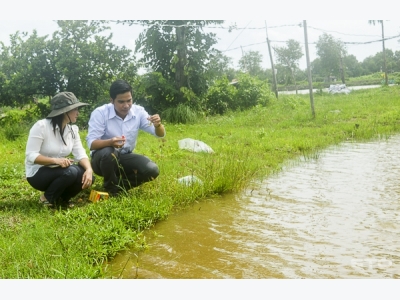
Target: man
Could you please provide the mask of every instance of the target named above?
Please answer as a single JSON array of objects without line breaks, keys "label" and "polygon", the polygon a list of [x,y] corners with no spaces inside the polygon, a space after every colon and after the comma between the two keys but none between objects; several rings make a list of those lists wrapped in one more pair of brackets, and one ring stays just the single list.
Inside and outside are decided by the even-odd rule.
[{"label": "man", "polygon": [[138,134],[140,129],[160,138],[164,137],[166,133],[164,127],[158,114],[150,116],[143,107],[133,104],[132,95],[132,88],[125,80],[117,80],[110,86],[110,103],[104,105],[95,109],[91,114],[89,122],[88,134],[86,139],[88,146],[91,151],[91,162],[93,171],[98,175],[104,178],[103,186],[110,196],[116,196],[122,191],[138,186],[143,183],[153,180],[159,175],[159,169],[157,165],[147,157],[139,154],[132,153],[136,145]]}]

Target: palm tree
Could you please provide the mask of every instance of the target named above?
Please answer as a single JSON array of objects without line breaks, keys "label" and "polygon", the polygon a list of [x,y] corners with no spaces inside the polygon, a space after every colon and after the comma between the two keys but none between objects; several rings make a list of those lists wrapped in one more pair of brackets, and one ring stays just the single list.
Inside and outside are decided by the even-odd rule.
[{"label": "palm tree", "polygon": [[384,24],[383,20],[369,20],[368,23],[374,25],[376,24],[374,23],[379,23],[381,24],[382,32],[382,36],[383,54],[383,68],[385,79],[385,85],[388,85],[388,80],[386,64],[385,46],[384,31]]}]

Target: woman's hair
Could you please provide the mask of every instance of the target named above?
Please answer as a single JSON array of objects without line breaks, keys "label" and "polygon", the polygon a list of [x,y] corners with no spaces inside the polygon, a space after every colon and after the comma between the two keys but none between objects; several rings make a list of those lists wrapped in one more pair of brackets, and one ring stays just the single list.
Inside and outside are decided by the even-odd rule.
[{"label": "woman's hair", "polygon": [[132,95],[132,88],[129,84],[129,83],[124,80],[120,79],[115,81],[111,84],[109,93],[111,98],[111,99],[115,100],[115,99],[119,94],[123,94],[127,92],[131,92]]},{"label": "woman's hair", "polygon": [[63,114],[49,118],[51,121],[53,127],[53,131],[56,136],[56,125],[57,127],[57,124],[60,129],[60,134],[63,142],[66,146],[66,143],[63,137],[63,135],[65,130],[65,126],[63,129],[62,124],[64,118],[64,114]]}]

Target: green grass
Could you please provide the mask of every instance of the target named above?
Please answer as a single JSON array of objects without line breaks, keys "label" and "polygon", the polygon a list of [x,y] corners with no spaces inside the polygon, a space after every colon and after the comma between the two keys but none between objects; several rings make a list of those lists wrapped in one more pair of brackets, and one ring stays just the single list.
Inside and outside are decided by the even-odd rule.
[{"label": "green grass", "polygon": [[[345,77],[345,83],[347,87],[357,86],[374,85],[384,85],[384,77],[382,76],[383,72],[378,72],[372,74],[355,77]],[[332,84],[342,84],[341,78],[338,78],[336,82],[313,82],[313,88],[316,89],[328,88]],[[395,83],[398,84],[400,83],[399,78],[400,74],[398,73],[400,72],[388,73],[388,78],[389,84]],[[297,82],[297,90],[309,90],[308,80],[304,80]],[[286,85],[278,84],[278,91],[284,91],[288,90],[291,91],[295,90],[295,85]]]},{"label": "green grass", "polygon": [[[166,123],[167,135],[165,139],[157,139],[145,133],[140,133],[136,152],[149,156],[159,165],[161,172],[157,179],[132,190],[120,198],[107,200],[94,204],[88,201],[89,191],[84,191],[74,200],[78,206],[69,210],[52,211],[38,204],[39,192],[30,187],[24,175],[25,144],[29,128],[7,139],[7,130],[0,130],[0,225],[2,233],[0,237],[0,278],[105,278],[109,276],[103,270],[104,263],[119,251],[129,248],[144,249],[148,246],[141,234],[143,230],[168,217],[173,210],[182,209],[196,201],[230,192],[238,192],[255,180],[280,171],[283,165],[290,160],[302,157],[306,158],[317,157],[319,152],[328,146],[345,141],[361,141],[378,138],[385,139],[400,131],[400,87],[395,86],[366,90],[354,91],[348,95],[314,94],[316,118],[312,118],[308,95],[280,95],[279,100],[266,107],[259,107],[243,112],[229,113],[223,116],[204,118],[192,124],[186,125]],[[214,150],[215,154],[195,153],[179,149],[178,139],[191,138],[203,141]],[[204,183],[188,186],[179,183],[177,179],[189,175],[195,175]],[[101,178],[97,178],[94,189],[101,190]],[[82,131],[81,136],[83,141],[87,132]]]}]

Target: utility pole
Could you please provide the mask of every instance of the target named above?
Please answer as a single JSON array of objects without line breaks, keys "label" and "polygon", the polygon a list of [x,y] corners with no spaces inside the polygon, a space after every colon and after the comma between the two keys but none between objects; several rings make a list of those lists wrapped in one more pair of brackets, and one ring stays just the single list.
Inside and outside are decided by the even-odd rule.
[{"label": "utility pole", "polygon": [[386,62],[385,45],[384,28],[384,20],[381,20],[382,36],[383,53],[384,69],[385,83],[386,87],[388,84],[388,80],[387,69]]},{"label": "utility pole", "polygon": [[307,62],[308,78],[309,86],[309,90],[311,109],[313,117],[314,118],[315,118],[315,114],[313,96],[313,91],[312,80],[310,64],[309,53],[308,44],[307,25],[306,20],[303,20],[304,33],[305,41],[306,58]]},{"label": "utility pole", "polygon": [[247,62],[245,57],[244,56],[244,52],[242,46],[240,46],[241,48],[242,54],[242,58],[245,58],[243,59],[245,71],[248,73]]},{"label": "utility pole", "polygon": [[265,21],[266,35],[266,39],[268,47],[270,59],[272,71],[273,78],[274,90],[276,97],[278,100],[278,95],[277,84],[276,75],[274,66],[273,61],[270,44],[268,38],[267,25]]}]

